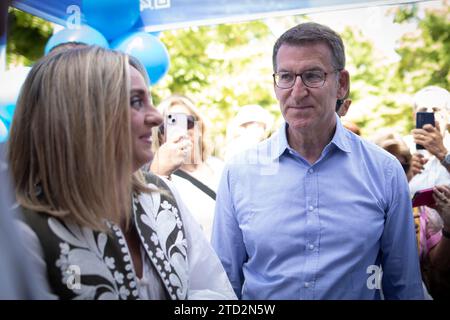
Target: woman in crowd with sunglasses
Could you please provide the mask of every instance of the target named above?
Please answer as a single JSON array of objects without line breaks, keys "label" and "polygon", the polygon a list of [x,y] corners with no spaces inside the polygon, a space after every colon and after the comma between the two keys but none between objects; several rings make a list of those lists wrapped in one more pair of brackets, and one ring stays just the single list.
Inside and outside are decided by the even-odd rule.
[{"label": "woman in crowd with sunglasses", "polygon": [[214,215],[215,193],[222,170],[222,161],[211,156],[211,143],[207,135],[207,120],[188,97],[180,95],[172,95],[161,103],[158,107],[164,118],[178,114],[187,115],[187,135],[180,134],[169,136],[164,124],[159,128],[159,141],[154,140],[155,156],[150,169],[154,173],[169,179],[173,182],[182,196],[183,200],[202,228],[209,241],[211,233]]}]

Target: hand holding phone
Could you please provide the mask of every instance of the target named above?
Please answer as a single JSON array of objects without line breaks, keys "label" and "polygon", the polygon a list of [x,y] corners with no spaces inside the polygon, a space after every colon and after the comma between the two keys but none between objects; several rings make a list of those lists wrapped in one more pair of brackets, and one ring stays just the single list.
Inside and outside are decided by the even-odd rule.
[{"label": "hand holding phone", "polygon": [[[416,115],[416,128],[418,129],[422,129],[425,124],[430,124],[433,126],[435,126],[435,122],[434,113],[432,112],[417,112]],[[424,146],[420,145],[421,144],[416,144],[416,150],[425,149]]]},{"label": "hand holding phone", "polygon": [[170,113],[166,115],[164,120],[165,136],[165,141],[171,141],[177,137],[175,136],[186,136],[188,128],[187,114],[183,113]]},{"label": "hand holding phone", "polygon": [[433,207],[435,205],[435,201],[433,197],[433,188],[427,188],[429,189],[425,189],[417,191],[414,195],[412,201],[412,207],[425,206]]}]

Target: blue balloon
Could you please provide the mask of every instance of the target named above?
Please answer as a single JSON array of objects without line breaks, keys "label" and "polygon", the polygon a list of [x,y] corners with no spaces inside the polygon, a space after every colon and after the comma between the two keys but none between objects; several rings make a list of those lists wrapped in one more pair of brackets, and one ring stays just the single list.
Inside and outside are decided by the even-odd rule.
[{"label": "blue balloon", "polygon": [[85,43],[89,45],[97,45],[105,48],[109,48],[108,40],[103,36],[100,32],[93,28],[87,25],[82,25],[77,28],[70,29],[68,28],[62,30],[54,34],[49,40],[46,45],[45,50],[46,55],[54,47],[60,44],[68,42],[80,42]]},{"label": "blue balloon", "polygon": [[0,121],[0,143],[5,142],[7,140],[8,136],[8,130],[5,125],[4,125],[2,121]]},{"label": "blue balloon", "polygon": [[21,87],[25,80],[28,74],[31,69],[30,67],[17,67],[19,68],[12,69],[0,74],[0,87],[3,89],[0,92],[0,119],[7,130],[8,130],[12,122],[13,117],[17,99],[19,95]]},{"label": "blue balloon", "polygon": [[150,32],[148,33],[156,37],[159,37],[161,33],[161,31],[156,31],[152,32]]},{"label": "blue balloon", "polygon": [[109,40],[113,39],[127,32],[137,21],[140,16],[140,0],[82,0],[82,10],[86,23],[97,29]]},{"label": "blue balloon", "polygon": [[145,67],[148,73],[152,85],[154,85],[162,78],[166,75],[169,69],[169,55],[165,46],[158,38],[150,34],[143,32],[136,32],[124,36],[111,43],[111,48],[124,52],[137,58]]},{"label": "blue balloon", "polygon": [[15,107],[15,103],[11,104],[9,104],[2,106],[0,106],[0,119],[6,127],[8,130],[12,122],[12,120],[14,113]]}]

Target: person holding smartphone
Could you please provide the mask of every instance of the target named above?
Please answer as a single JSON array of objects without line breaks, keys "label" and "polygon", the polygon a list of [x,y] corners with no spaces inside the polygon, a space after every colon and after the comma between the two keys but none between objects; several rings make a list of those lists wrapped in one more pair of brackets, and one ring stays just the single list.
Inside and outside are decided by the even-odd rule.
[{"label": "person holding smartphone", "polygon": [[[174,94],[161,102],[158,107],[166,121],[159,129],[159,138],[154,140],[155,158],[151,165],[150,170],[156,174],[170,179],[180,193],[185,203],[201,227],[208,240],[211,236],[215,205],[216,191],[223,165],[221,160],[211,155],[212,150],[208,132],[208,121],[191,99],[183,95]],[[179,127],[174,120],[185,126],[184,128]]]},{"label": "person holding smartphone", "polygon": [[[412,200],[413,210],[421,269],[422,276],[426,290],[425,294],[428,299],[440,299],[442,295],[447,290],[443,290],[443,284],[450,283],[446,280],[445,273],[448,269],[450,256],[448,246],[450,242],[450,208],[450,188],[444,185],[422,190],[417,192]],[[373,140],[373,142],[395,156],[401,164],[406,174],[410,171],[411,154],[409,148],[400,136],[396,133],[390,130],[386,130],[379,133]],[[441,272],[445,274],[440,276]],[[446,294],[450,294],[449,290]]]},{"label": "person holding smartphone", "polygon": [[[420,191],[432,188],[435,200],[441,198],[436,204],[414,208],[419,211],[420,219],[420,234],[421,264],[423,277],[431,295],[436,299],[440,299],[446,293],[449,297],[450,283],[450,278],[448,266],[448,251],[444,254],[442,248],[446,247],[449,241],[448,224],[446,226],[443,219],[450,211],[446,202],[450,197],[448,187],[450,183],[450,135],[448,131],[450,116],[450,94],[446,89],[435,86],[428,86],[415,93],[413,110],[415,120],[422,112],[433,114],[435,125],[426,120],[424,126],[421,121],[417,121],[418,125],[405,140],[408,144],[412,153],[411,166],[408,176],[411,196]],[[447,269],[442,270],[442,266],[447,266]],[[430,116],[424,113],[425,117]]]},{"label": "person holding smartphone", "polygon": [[[448,126],[450,118],[450,94],[446,89],[435,86],[430,86],[422,89],[415,94],[414,99],[414,120],[419,112],[426,112],[434,114],[434,120],[435,124],[428,123],[418,128],[413,129],[410,136],[403,137],[408,145],[413,155],[411,162],[411,169],[409,173],[410,182],[409,183],[411,194],[412,195],[419,190],[421,190],[444,184],[450,185],[450,135],[448,131]],[[424,148],[417,150],[417,145],[421,146]]]}]

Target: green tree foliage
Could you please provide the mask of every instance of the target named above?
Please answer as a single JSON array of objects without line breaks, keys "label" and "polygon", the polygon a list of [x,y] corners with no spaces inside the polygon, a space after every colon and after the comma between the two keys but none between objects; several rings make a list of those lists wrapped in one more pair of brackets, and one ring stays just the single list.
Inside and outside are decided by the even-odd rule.
[{"label": "green tree foliage", "polygon": [[[407,88],[412,88],[416,90],[428,85],[437,85],[448,89],[450,86],[450,7],[447,0],[441,9],[427,11],[424,18],[420,20],[416,15],[412,19],[418,20],[419,27],[417,32],[406,35],[402,38],[401,45],[398,51],[402,58],[399,64],[398,71],[398,75]],[[402,16],[407,9],[398,11],[398,16]]]},{"label": "green tree foliage", "polygon": [[372,127],[372,132],[384,127],[392,127],[405,134],[410,132],[414,125],[412,114],[412,98],[415,92],[426,86],[435,85],[449,89],[450,79],[449,71],[450,67],[450,9],[448,1],[442,1],[442,7],[425,10],[424,14],[420,14],[417,5],[401,6],[395,14],[394,21],[401,23],[416,21],[417,29],[413,32],[405,34],[400,40],[396,51],[400,57],[400,62],[390,65],[387,71],[385,69],[385,82],[381,88],[382,100],[375,110],[375,117],[382,120],[380,124]]},{"label": "green tree foliage", "polygon": [[353,101],[349,115],[350,119],[356,123],[362,130],[364,136],[369,137],[376,133],[380,128],[392,128],[397,131],[402,133],[406,133],[411,116],[411,112],[405,112],[405,107],[408,109],[407,104],[403,103],[405,96],[399,88],[399,82],[396,71],[396,63],[387,61],[381,53],[377,51],[372,41],[364,37],[360,30],[353,28],[346,28],[342,34],[342,37],[346,46],[347,68],[351,76],[351,92],[350,97]]},{"label": "green tree foliage", "polygon": [[449,89],[450,47],[450,8],[447,1],[443,1],[439,9],[426,10],[421,17],[417,5],[403,6],[397,9],[393,18],[396,23],[417,22],[417,28],[414,32],[406,34],[400,39],[396,50],[400,57],[399,62],[384,62],[382,56],[376,52],[371,42],[367,39],[362,38],[358,30],[348,29],[342,34],[347,47],[348,66],[352,80],[351,98],[354,102],[351,108],[354,116],[353,120],[361,127],[365,136],[371,136],[383,128],[391,128],[400,133],[407,134],[414,126],[412,114],[412,98],[415,92],[428,85],[436,85]]},{"label": "green tree foliage", "polygon": [[45,45],[52,34],[53,28],[49,22],[16,9],[9,8],[8,26],[7,63],[13,65],[30,65],[43,55]]}]

